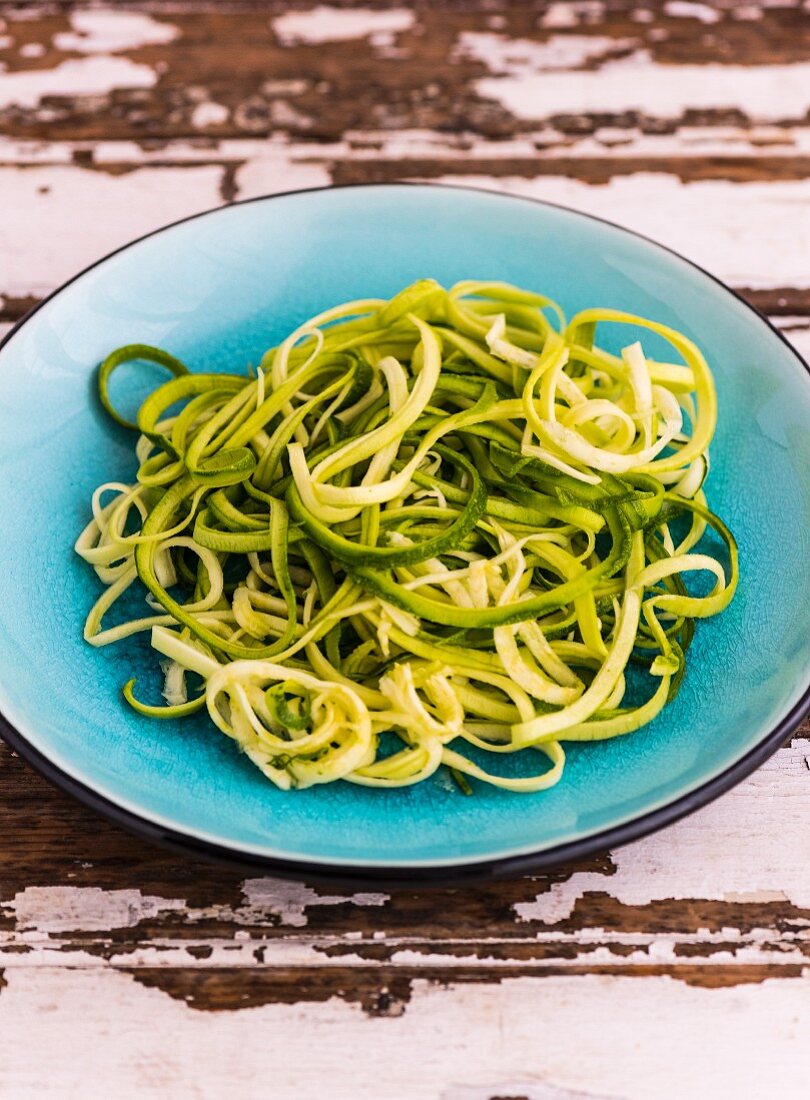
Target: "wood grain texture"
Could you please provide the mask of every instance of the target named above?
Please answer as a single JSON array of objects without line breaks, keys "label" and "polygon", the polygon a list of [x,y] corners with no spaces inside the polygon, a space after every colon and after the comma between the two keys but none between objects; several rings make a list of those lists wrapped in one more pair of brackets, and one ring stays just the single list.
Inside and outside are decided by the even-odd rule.
[{"label": "wood grain texture", "polygon": [[[806,1096],[810,1054],[801,1026],[810,1010],[810,730],[807,724],[761,770],[715,803],[654,837],[557,872],[474,889],[355,893],[245,874],[186,859],[132,838],[53,789],[0,746],[0,1095],[12,1097],[301,1097],[461,1100]],[[444,0],[406,4],[173,0],[95,5],[55,2],[0,5],[0,189],[7,215],[0,230],[0,323],[7,326],[76,270],[142,232],[225,201],[305,187],[408,178],[474,185],[567,203],[655,236],[728,280],[810,356],[810,4],[693,2]]]}]

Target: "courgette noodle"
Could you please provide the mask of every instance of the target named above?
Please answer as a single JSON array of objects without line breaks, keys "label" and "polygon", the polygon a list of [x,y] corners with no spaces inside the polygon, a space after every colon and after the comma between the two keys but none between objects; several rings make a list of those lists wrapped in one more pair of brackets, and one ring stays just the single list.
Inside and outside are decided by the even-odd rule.
[{"label": "courgette noodle", "polygon": [[[660,323],[611,309],[586,309],[568,321],[549,298],[499,282],[461,282],[449,290],[425,278],[391,298],[347,302],[309,319],[265,355],[253,373],[194,373],[167,351],[137,344],[115,350],[98,368],[100,402],[117,424],[137,431],[137,480],[102,484],[92,498],[93,517],[75,545],[106,587],[87,618],[84,638],[99,647],[147,630],[163,662],[165,706],[140,702],[132,679],[122,689],[129,705],[152,718],[176,718],[202,710],[283,790],[342,780],[369,786],[396,787],[420,783],[443,765],[467,794],[471,777],[515,792],[539,791],[559,782],[565,761],[562,743],[603,740],[634,732],[655,718],[680,685],[696,619],[714,616],[731,602],[739,573],[733,536],[707,506],[704,485],[717,411],[713,378],[702,353],[688,337]],[[172,375],[143,401],[134,425],[115,409],[108,387],[121,364],[148,362]],[[649,359],[636,339],[615,355],[596,344],[596,326],[648,331],[666,358]],[[154,613],[107,627],[103,617],[136,581]],[[522,754],[519,767],[498,766],[497,754]],[[705,576],[698,595],[684,583],[693,571]]]}]

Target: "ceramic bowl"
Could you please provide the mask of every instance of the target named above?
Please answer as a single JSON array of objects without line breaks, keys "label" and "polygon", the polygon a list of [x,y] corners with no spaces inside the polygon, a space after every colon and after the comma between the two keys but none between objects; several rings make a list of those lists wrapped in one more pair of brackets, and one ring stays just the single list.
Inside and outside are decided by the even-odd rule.
[{"label": "ceramic bowl", "polygon": [[[704,804],[744,777],[773,752],[806,711],[810,700],[810,374],[791,347],[765,320],[714,278],[661,246],[605,222],[559,207],[467,189],[417,185],[381,185],[292,193],[225,207],[167,227],[105,258],[57,291],[10,333],[0,350],[0,707],[3,736],[21,755],[78,798],[144,836],[277,872],[366,881],[448,881],[543,868],[638,837]],[[594,305],[634,311],[683,330],[703,347],[716,376],[720,412],[708,487],[709,501],[736,534],[742,559],[738,596],[720,617],[699,623],[681,693],[648,728],[624,739],[570,747],[564,778],[555,789],[527,797],[477,785],[471,798],[440,777],[409,788],[385,792],[341,783],[287,794],[274,788],[202,714],[184,722],[158,722],[138,716],[123,703],[119,687],[133,674],[148,678],[156,662],[145,637],[97,651],[82,642],[82,622],[99,589],[94,573],[71,550],[97,483],[134,476],[132,440],[107,420],[94,397],[94,369],[105,353],[126,342],[157,343],[201,370],[242,369],[303,319],[332,304],[355,297],[387,296],[423,275],[449,285],[462,278],[501,279],[552,295],[567,312]]]}]

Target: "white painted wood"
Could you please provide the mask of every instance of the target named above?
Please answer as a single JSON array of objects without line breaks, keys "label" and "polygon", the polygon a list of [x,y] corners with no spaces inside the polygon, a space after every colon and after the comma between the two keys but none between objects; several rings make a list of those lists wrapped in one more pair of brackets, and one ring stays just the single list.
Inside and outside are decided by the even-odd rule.
[{"label": "white painted wood", "polygon": [[[498,103],[518,119],[535,120],[561,114],[616,113],[635,110],[652,117],[677,118],[690,109],[740,109],[754,120],[802,121],[810,104],[810,63],[801,62],[752,66],[731,64],[665,64],[651,57],[644,20],[637,20],[638,34],[621,38],[594,33],[593,26],[604,13],[604,4],[551,4],[540,23],[555,32],[545,42],[511,38],[499,32],[461,31],[450,59],[469,58],[484,63],[490,74],[475,83],[479,94]],[[71,13],[71,31],[58,31],[51,42],[55,50],[71,56],[51,68],[0,72],[0,104],[38,105],[46,95],[98,95],[116,88],[150,87],[157,76],[147,65],[114,55],[152,45],[167,45],[179,36],[172,19],[102,8]],[[367,39],[376,51],[389,50],[397,35],[418,29],[418,16],[406,7],[380,10],[319,5],[309,10],[285,12],[268,22],[281,45],[317,45]],[[693,18],[698,28],[717,18],[717,11],[700,3],[668,4],[667,15]],[[585,71],[583,63],[596,61],[599,68]],[[13,44],[15,25],[10,22],[7,36]],[[573,28],[588,28],[589,34],[571,34]],[[667,30],[658,27],[657,38],[667,37]]]},{"label": "white painted wood", "polygon": [[531,936],[465,938],[437,941],[424,935],[379,935],[372,943],[386,946],[386,958],[369,957],[368,940],[355,932],[315,936],[297,932],[278,937],[246,938],[248,933],[235,932],[234,939],[168,936],[117,945],[107,935],[80,942],[68,936],[21,933],[14,936],[0,935],[0,968],[6,972],[59,967],[75,969],[113,969],[180,968],[196,971],[226,968],[242,971],[284,967],[321,971],[348,967],[374,971],[383,968],[419,973],[464,971],[469,975],[497,973],[498,980],[532,971],[565,970],[581,975],[596,970],[634,975],[655,966],[688,967],[694,972],[719,973],[733,965],[737,981],[758,980],[757,968],[768,967],[770,976],[785,981],[780,969],[794,977],[796,968],[808,969],[808,921],[793,917],[791,930],[777,932],[759,927],[743,934],[736,928],[685,934],[664,931],[619,933],[593,927],[565,933],[544,929]]},{"label": "white painted wood", "polygon": [[379,36],[389,37],[410,29],[415,23],[415,13],[403,7],[378,10],[362,7],[342,8],[320,5],[304,11],[289,11],[271,20],[272,30],[283,45],[305,44],[309,45],[360,39],[371,37],[381,45]]},{"label": "white painted wood", "polygon": [[308,149],[303,157],[293,146],[269,145],[253,149],[235,174],[236,198],[248,198],[264,194],[272,194],[288,190],[327,186],[331,183],[331,175],[322,157]]},{"label": "white painted wood", "polygon": [[698,812],[653,835],[618,850],[611,857],[616,872],[606,875],[593,872],[578,873],[530,902],[515,906],[520,919],[554,923],[571,914],[578,899],[587,891],[605,891],[624,904],[635,906],[666,898],[700,898],[736,902],[782,901],[810,911],[810,838],[810,741],[803,739],[776,753],[750,778]]},{"label": "white painted wood", "polygon": [[113,249],[154,228],[221,202],[220,193],[222,170],[219,166],[138,170],[117,177],[73,166],[35,167],[25,171],[0,167],[0,189],[6,209],[15,211],[14,218],[4,218],[0,226],[0,288],[6,296],[43,295],[81,269]]},{"label": "white painted wood", "polygon": [[98,888],[50,887],[30,886],[17,894],[2,906],[14,915],[17,927],[23,934],[30,931],[42,935],[80,930],[92,931],[134,927],[141,921],[149,919],[169,910],[180,910],[185,907],[181,900],[144,896],[140,891],[132,889],[105,891]]},{"label": "white painted wood", "polygon": [[687,964],[692,974],[711,973],[715,979],[733,965],[735,984],[760,980],[759,970],[767,966],[770,977],[781,981],[795,975],[797,967],[810,970],[806,924],[779,935],[760,928],[744,935],[735,929],[686,935],[663,931],[619,934],[592,927],[565,935],[539,931],[534,937],[455,939],[439,943],[424,936],[379,936],[386,949],[385,960],[369,956],[366,942],[352,932],[330,936],[309,936],[297,933],[278,937],[240,940],[238,931],[234,940],[170,936],[116,946],[108,937],[100,936],[88,947],[68,936],[39,939],[33,934],[19,935],[12,941],[0,936],[0,968],[7,973],[63,967],[87,970],[109,969],[130,971],[157,968],[202,971],[222,969],[245,971],[284,967],[321,972],[335,969],[408,971],[432,981],[431,970],[446,973],[463,970],[469,979],[482,981],[535,973],[544,976],[548,968],[582,976],[597,970],[647,979],[649,967],[672,967],[676,977]]},{"label": "white painted wood", "polygon": [[365,1094],[379,1100],[489,1100],[493,1097],[620,1097],[624,1100],[682,1100],[686,1096],[724,1100],[757,1100],[764,1096],[804,1100],[810,1060],[804,1022],[810,1005],[810,977],[705,991],[665,977],[643,979],[603,976],[504,979],[501,984],[435,986],[418,979],[402,1015],[374,1018],[339,1000],[295,1005],[278,1004],[221,1013],[202,1012],[116,972],[53,969],[7,971],[7,987],[0,994],[0,1032],[3,1036],[0,1091],[19,1100],[47,1094],[65,1100],[189,1096],[214,1100],[227,1096],[283,1100],[328,1094],[331,1100],[353,1100]]},{"label": "white painted wood", "polygon": [[523,77],[538,71],[550,72],[577,69],[589,62],[600,61],[609,56],[623,53],[637,45],[637,40],[607,36],[577,34],[553,35],[541,43],[531,39],[515,39],[499,33],[462,31],[458,39],[453,59],[478,61],[484,64],[491,73],[501,76]]},{"label": "white painted wood", "polygon": [[[662,172],[613,177],[607,184],[593,185],[563,176],[545,176],[534,178],[446,175],[438,182],[459,183],[549,200],[607,218],[658,239],[739,287],[810,287],[810,180],[739,184],[720,180],[687,182]],[[0,225],[0,292],[9,295],[44,294],[105,253],[153,228],[220,203],[224,164],[195,163],[192,157],[188,166],[148,166],[118,176],[70,165],[42,165],[24,170],[0,166],[0,191],[16,216]],[[323,186],[331,182],[326,158],[302,157],[299,149],[254,144],[235,175],[239,198],[303,187]]]},{"label": "white painted wood", "polygon": [[[745,158],[756,162],[810,155],[810,126],[777,127],[763,124],[744,126],[681,126],[674,133],[648,134],[635,127],[602,127],[584,137],[565,133],[550,126],[528,127],[512,137],[495,140],[467,132],[447,133],[425,129],[381,130],[373,128],[347,131],[341,141],[314,142],[277,135],[264,139],[171,140],[157,147],[143,147],[133,141],[105,140],[92,143],[93,163],[100,167],[125,164],[138,167],[200,163],[240,164],[269,154],[291,166],[317,165],[325,167],[342,162],[404,161],[429,159],[458,162],[459,169],[469,160],[499,162],[519,158],[527,161],[527,177],[544,170],[544,161],[564,159],[583,172],[589,170],[595,162],[618,161],[616,173],[626,171],[620,162],[634,157],[661,162],[661,173],[673,175],[673,163],[686,167],[697,158],[715,157],[721,170],[725,160]],[[0,165],[69,164],[75,152],[89,150],[87,141],[45,142],[0,136]],[[287,82],[278,94],[296,95],[295,82]]]},{"label": "white painted wood", "polygon": [[517,118],[534,119],[564,114],[618,114],[631,109],[652,117],[679,118],[688,110],[738,109],[756,120],[801,120],[810,106],[810,62],[801,62],[751,67],[731,64],[669,65],[654,61],[648,49],[638,49],[628,57],[607,61],[595,71],[566,72],[542,71],[482,78],[476,85],[479,94],[496,101]]},{"label": "white painted wood", "polygon": [[[526,881],[526,900],[515,904],[517,942],[544,943],[560,950],[555,966],[607,965],[626,966],[684,962],[677,952],[679,944],[693,945],[689,963],[719,965],[804,964],[810,935],[810,921],[791,916],[777,929],[670,932],[656,930],[653,914],[644,933],[590,929],[563,932],[558,925],[587,893],[607,894],[623,905],[637,907],[665,899],[717,900],[739,905],[775,902],[810,911],[810,880],[807,873],[810,829],[810,739],[803,738],[778,751],[762,768],[728,794],[667,829],[614,852],[606,872],[578,872],[541,890]],[[242,884],[243,902],[234,909],[188,906],[184,898],[147,896],[134,889],[106,891],[95,888],[31,886],[7,899],[0,894],[0,914],[13,919],[13,930],[0,933],[0,968],[52,966],[55,953],[67,966],[105,966],[104,959],[70,947],[70,932],[101,933],[131,927],[171,912],[183,912],[187,925],[201,925],[214,917],[237,926],[276,926],[294,930],[283,940],[266,941],[266,965],[346,965],[346,956],[324,957],[322,948],[342,941],[340,936],[313,937],[304,931],[313,907],[353,906],[378,910],[390,901],[385,893],[332,894],[298,883],[269,878],[249,878]],[[255,964],[251,942],[234,954],[232,941],[202,938],[188,942],[164,936],[134,952],[125,944],[120,957],[111,951],[109,966],[183,965],[205,967],[221,965],[248,966]],[[410,933],[389,939],[392,965],[500,965],[489,958],[474,958],[473,944],[487,941],[487,928],[473,941],[458,940],[459,956],[437,955],[417,926]],[[204,942],[213,952],[203,960],[187,950]],[[570,945],[581,947],[583,955],[569,958]],[[634,949],[630,955],[614,953],[618,945]],[[503,965],[514,968],[517,960],[507,958]],[[718,955],[717,944],[727,947]]]},{"label": "white painted wood", "polygon": [[[599,127],[591,134],[580,136],[564,132],[546,123],[539,126],[528,125],[513,137],[491,140],[472,133],[449,134],[427,130],[401,130],[395,131],[365,130],[347,131],[342,142],[326,143],[315,149],[309,144],[284,142],[294,156],[311,158],[319,151],[325,160],[392,160],[427,157],[463,161],[482,158],[496,162],[512,158],[525,158],[535,164],[527,166],[527,176],[543,169],[542,161],[564,158],[572,163],[572,170],[587,170],[593,161],[609,157],[613,160],[643,157],[661,160],[661,170],[672,174],[672,161],[692,160],[698,157],[716,157],[722,169],[724,158],[750,158],[759,160],[810,154],[810,127],[757,124],[734,126],[683,126],[671,133],[652,134],[643,132],[639,127]],[[225,141],[219,146],[224,155],[239,156],[240,147],[250,157],[251,142]],[[99,147],[102,154],[107,144],[101,143]]]},{"label": "white painted wood", "polygon": [[[177,29],[169,23],[156,20],[145,14],[101,9],[90,11],[77,11],[69,14],[71,30],[56,33],[52,41],[53,50],[72,56],[51,67],[0,72],[0,106],[37,107],[46,96],[93,96],[103,94],[117,88],[150,88],[156,83],[157,73],[149,66],[115,54],[151,45],[167,44],[177,37]],[[6,23],[6,47],[14,47],[16,24],[26,13],[24,8],[8,13],[11,23]],[[42,56],[41,43],[30,43],[22,51],[27,58]],[[39,12],[31,5],[28,14],[36,18]]]},{"label": "white painted wood", "polygon": [[242,887],[247,907],[265,912],[269,911],[277,915],[281,924],[297,927],[305,926],[307,922],[307,910],[310,906],[351,905],[378,907],[384,905],[388,899],[386,894],[371,892],[362,892],[349,895],[332,895],[319,892],[301,883],[291,881],[287,882],[266,877],[246,879]]},{"label": "white painted wood", "polygon": [[[810,64],[802,61],[781,64],[739,65],[732,63],[672,64],[655,60],[648,43],[668,38],[667,29],[657,27],[649,37],[640,18],[638,34],[631,38],[572,33],[572,29],[581,25],[576,6],[553,5],[544,25],[565,29],[542,42],[511,38],[499,32],[461,32],[454,56],[483,63],[491,75],[475,82],[478,94],[495,101],[518,119],[536,120],[557,115],[617,114],[635,110],[649,117],[678,118],[690,110],[736,109],[755,120],[801,121],[810,105]],[[721,12],[704,4],[677,1],[663,5],[669,17],[690,18],[705,26],[718,22]]]},{"label": "white painted wood", "polygon": [[60,51],[89,54],[104,53],[115,53],[155,45],[164,45],[176,39],[179,34],[178,28],[163,20],[158,21],[147,13],[101,9],[77,10],[67,13],[71,31],[54,34],[53,46]]},{"label": "white painted wood", "polygon": [[664,5],[664,13],[671,18],[689,18],[696,19],[703,24],[710,25],[717,23],[723,17],[717,9],[705,4],[693,2],[689,0],[667,0]]},{"label": "white painted wood", "polygon": [[47,96],[87,96],[103,94],[113,88],[148,88],[154,85],[157,78],[153,69],[145,64],[137,63],[123,57],[116,57],[102,54],[64,61],[52,69],[14,71],[0,74],[0,107],[16,106],[35,107]]},{"label": "white painted wood", "polygon": [[[668,174],[640,173],[615,177],[603,185],[591,185],[565,177],[546,176],[532,179],[466,176],[463,182],[476,186],[556,202],[611,220],[662,242],[735,286],[756,288],[785,286],[808,287],[810,282],[810,180],[738,183],[715,180],[684,182]],[[439,182],[453,183],[456,177],[444,176]]]}]

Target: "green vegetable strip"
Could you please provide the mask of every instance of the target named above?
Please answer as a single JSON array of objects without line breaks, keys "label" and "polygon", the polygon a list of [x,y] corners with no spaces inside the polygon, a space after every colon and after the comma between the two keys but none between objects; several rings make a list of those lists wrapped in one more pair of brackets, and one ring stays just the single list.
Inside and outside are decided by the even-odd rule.
[{"label": "green vegetable strip", "polygon": [[[481,781],[521,793],[548,789],[564,774],[564,741],[594,741],[630,734],[654,719],[681,687],[696,621],[723,612],[737,589],[738,557],[732,534],[706,505],[707,451],[718,416],[712,374],[700,350],[684,335],[657,322],[614,310],[586,309],[568,321],[550,298],[503,283],[466,281],[448,290],[425,278],[391,298],[345,303],[311,318],[265,355],[256,376],[192,372],[169,352],[136,343],[113,351],[98,368],[99,400],[115,422],[136,432],[137,481],[105,483],[93,496],[93,517],[75,544],[105,586],[86,620],[85,638],[98,647],[149,629],[164,672],[163,703],[140,701],[129,679],[123,697],[143,718],[178,719],[201,710],[276,784],[285,789],[343,780],[376,788],[414,785],[446,767],[465,795]],[[144,400],[134,424],[119,414],[109,395],[111,375],[124,363],[155,363],[173,376]],[[652,331],[672,348],[673,362],[650,361],[637,341],[615,356],[599,346],[603,327],[629,326]],[[143,616],[108,625],[120,597],[135,586],[150,597]],[[526,761],[519,777],[496,767],[504,753]],[[631,665],[648,685],[637,699],[630,695]],[[187,673],[203,677],[204,691],[188,699]],[[709,577],[696,595],[691,577]]]},{"label": "green vegetable strip", "polygon": [[99,397],[104,408],[113,420],[125,428],[134,429],[138,426],[120,415],[114,407],[109,395],[109,382],[114,371],[124,363],[136,361],[145,361],[164,367],[176,376],[187,375],[188,369],[182,362],[163,350],[146,345],[134,344],[114,350],[100,365],[98,373],[98,387]]}]

